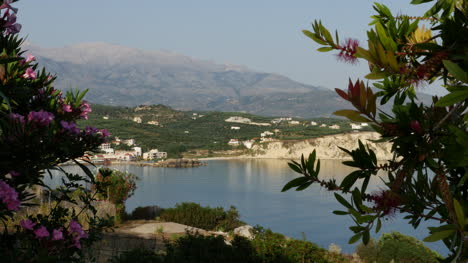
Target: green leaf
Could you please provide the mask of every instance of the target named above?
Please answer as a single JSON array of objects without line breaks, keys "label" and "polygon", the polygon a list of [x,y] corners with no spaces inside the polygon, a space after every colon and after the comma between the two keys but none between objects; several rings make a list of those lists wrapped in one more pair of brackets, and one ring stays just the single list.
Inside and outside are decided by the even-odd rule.
[{"label": "green leaf", "polygon": [[462,68],[455,63],[449,60],[443,60],[443,63],[446,69],[457,79],[463,82],[468,83],[468,74],[465,72],[464,72]]},{"label": "green leaf", "polygon": [[446,230],[444,231],[436,232],[427,237],[422,240],[425,242],[435,242],[446,238],[452,235],[455,231],[456,230]]},{"label": "green leaf", "polygon": [[303,172],[299,166],[299,165],[294,164],[296,163],[288,163],[288,165],[291,169],[300,174],[303,174]]},{"label": "green leaf", "polygon": [[341,215],[347,215],[350,213],[348,212],[336,210],[332,212],[334,213],[332,214]]},{"label": "green leaf", "polygon": [[377,225],[375,231],[375,233],[378,233],[380,231],[382,224],[380,219],[377,220]]},{"label": "green leaf", "polygon": [[336,193],[334,193],[334,195],[338,202],[342,204],[344,206],[350,209],[354,210],[351,204],[343,198],[343,197]]},{"label": "green leaf", "polygon": [[364,231],[363,234],[363,242],[366,246],[369,242],[370,240],[370,234],[368,230],[366,231]]},{"label": "green leaf", "polygon": [[385,72],[373,72],[368,74],[364,77],[371,80],[376,80],[385,78],[388,74]]},{"label": "green leaf", "polygon": [[449,106],[462,101],[468,99],[468,87],[464,90],[459,90],[452,92],[445,96],[440,99],[436,104],[436,106],[441,107]]},{"label": "green leaf", "polygon": [[334,50],[334,48],[330,47],[320,47],[322,48],[318,48],[317,51],[322,52],[328,52]]},{"label": "green leaf", "polygon": [[17,61],[19,61],[23,59],[22,57],[10,57],[8,58],[0,58],[0,64],[6,64],[11,63]]},{"label": "green leaf", "polygon": [[346,191],[350,189],[359,178],[361,174],[361,171],[357,170],[359,171],[355,171],[346,176],[341,183],[340,186],[341,187]]},{"label": "green leaf", "polygon": [[462,187],[468,179],[468,171],[466,171],[464,175],[460,181],[458,185],[458,187]]},{"label": "green leaf", "polygon": [[296,178],[290,181],[285,185],[281,191],[284,192],[290,189],[290,188],[297,187],[307,182],[308,182],[309,179],[306,177],[298,177],[300,178]]},{"label": "green leaf", "polygon": [[463,208],[460,204],[458,200],[454,199],[454,207],[457,217],[459,223],[462,228],[464,227],[465,221],[465,217]]},{"label": "green leaf", "polygon": [[361,233],[359,233],[353,236],[349,239],[348,244],[352,244],[356,242],[361,238],[363,234]]},{"label": "green leaf", "polygon": [[314,182],[311,181],[307,182],[301,185],[297,188],[296,187],[296,191],[301,191],[309,187],[309,186]]},{"label": "green leaf", "polygon": [[360,115],[360,112],[353,110],[340,110],[333,113],[334,115],[347,117],[349,119],[353,121],[360,122],[370,122],[372,121]]}]

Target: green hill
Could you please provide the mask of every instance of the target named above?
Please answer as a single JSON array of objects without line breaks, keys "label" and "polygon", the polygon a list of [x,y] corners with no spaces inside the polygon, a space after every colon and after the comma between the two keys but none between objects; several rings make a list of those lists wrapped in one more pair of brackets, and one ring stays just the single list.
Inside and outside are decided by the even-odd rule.
[{"label": "green hill", "polygon": [[[135,139],[138,145],[142,147],[144,151],[154,148],[168,152],[170,157],[177,157],[186,152],[197,150],[220,151],[234,149],[226,143],[231,139],[247,140],[252,139],[260,140],[260,133],[267,131],[276,133],[271,138],[283,140],[300,140],[330,134],[349,132],[351,128],[348,121],[341,119],[320,118],[310,119],[295,119],[301,124],[289,124],[288,120],[275,124],[270,122],[276,118],[253,115],[245,113],[227,112],[209,112],[177,111],[163,105],[157,105],[133,107],[128,107],[93,105],[93,111],[88,120],[79,122],[81,126],[89,125],[107,129],[114,135],[122,139]],[[270,123],[271,126],[261,126],[249,124],[227,122],[224,120],[235,116],[247,118],[254,123]],[[340,129],[334,130],[327,127],[318,127],[321,124],[331,125],[335,124],[340,125]],[[315,126],[311,125],[311,120],[320,124]],[[230,129],[238,126],[239,130]],[[141,123],[134,122],[141,120]]]}]

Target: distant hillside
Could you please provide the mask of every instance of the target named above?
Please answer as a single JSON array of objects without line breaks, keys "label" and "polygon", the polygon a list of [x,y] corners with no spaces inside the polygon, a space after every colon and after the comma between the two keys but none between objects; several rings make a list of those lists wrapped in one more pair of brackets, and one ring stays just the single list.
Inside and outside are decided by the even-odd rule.
[{"label": "distant hillside", "polygon": [[233,111],[273,116],[283,115],[306,117],[330,116],[333,111],[343,108],[344,101],[336,95],[333,91],[299,83],[281,75],[256,72],[241,66],[215,64],[209,61],[199,60],[170,52],[156,51],[146,51],[102,43],[89,43],[59,48],[47,49],[32,45],[26,45],[25,48],[38,57],[39,63],[58,76],[56,84],[59,88],[66,90],[70,88],[90,89],[86,99],[94,103],[113,105],[133,106],[145,104],[164,104],[180,110]]},{"label": "distant hillside", "polygon": [[[147,150],[153,148],[168,152],[173,157],[178,156],[183,153],[188,153],[201,150],[208,151],[214,151],[238,149],[227,144],[230,139],[248,140],[253,139],[260,143],[261,132],[269,131],[275,133],[267,137],[282,140],[302,140],[324,135],[352,131],[348,121],[340,119],[320,118],[313,119],[319,125],[311,125],[311,120],[295,119],[298,123],[292,124],[285,120],[279,123],[272,123],[273,117],[266,117],[244,113],[226,112],[208,112],[178,111],[163,105],[157,105],[133,107],[123,107],[99,105],[92,105],[93,110],[88,121],[80,121],[81,126],[89,125],[108,129],[113,136],[117,136],[123,139],[135,139],[140,146]],[[225,120],[234,116],[248,118],[254,123],[269,123],[271,126],[264,126],[242,123],[226,122]],[[335,124],[340,125],[340,129],[331,129],[327,126]],[[327,127],[318,127],[323,123]],[[235,126],[239,129],[231,129]]]}]

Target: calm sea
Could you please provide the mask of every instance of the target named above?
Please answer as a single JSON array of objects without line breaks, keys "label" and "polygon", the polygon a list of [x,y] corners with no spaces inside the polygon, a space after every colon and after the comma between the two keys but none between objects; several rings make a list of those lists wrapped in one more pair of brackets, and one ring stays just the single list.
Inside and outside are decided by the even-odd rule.
[{"label": "calm sea", "polygon": [[[137,189],[134,195],[126,201],[126,208],[128,212],[139,206],[157,205],[161,207],[172,207],[177,203],[189,201],[211,206],[219,206],[227,208],[232,205],[239,210],[242,220],[251,225],[259,225],[295,238],[300,238],[304,235],[309,240],[327,248],[332,242],[338,245],[347,253],[354,251],[355,245],[348,245],[347,242],[352,233],[348,228],[352,224],[352,220],[347,216],[339,216],[332,214],[332,210],[343,210],[332,194],[316,186],[312,186],[305,190],[299,192],[292,190],[282,193],[281,188],[297,175],[288,168],[286,160],[266,160],[249,159],[245,160],[217,160],[207,161],[209,165],[196,168],[173,168],[143,167],[131,165],[113,165],[112,168],[130,172],[137,175],[140,179],[137,183]],[[428,235],[427,228],[428,224],[422,223],[416,231],[399,217],[393,217],[384,222],[381,232],[373,236],[378,238],[381,233],[396,231],[421,239]],[[331,160],[322,160],[321,167],[321,176],[336,179],[339,183],[351,170],[339,161]],[[442,243],[427,243],[428,246],[442,254],[446,254],[446,250]],[[382,185],[382,180],[377,177],[370,184],[369,188],[377,192]],[[79,168],[68,167],[74,170]]]}]

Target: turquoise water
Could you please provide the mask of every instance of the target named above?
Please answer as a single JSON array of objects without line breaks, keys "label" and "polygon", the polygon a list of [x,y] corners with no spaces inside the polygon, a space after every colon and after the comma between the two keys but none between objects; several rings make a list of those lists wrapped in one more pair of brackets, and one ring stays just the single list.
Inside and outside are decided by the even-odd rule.
[{"label": "turquoise water", "polygon": [[[131,165],[113,165],[114,168],[136,174],[140,179],[137,183],[137,190],[133,196],[127,200],[126,207],[129,212],[139,206],[157,205],[161,207],[172,207],[177,203],[189,201],[199,203],[203,205],[228,207],[233,204],[239,210],[242,220],[251,225],[260,225],[292,237],[301,238],[303,232],[307,239],[326,248],[332,243],[339,245],[346,253],[354,252],[355,245],[348,245],[347,242],[352,233],[348,228],[353,221],[347,216],[339,216],[332,214],[332,210],[343,210],[332,194],[316,186],[312,186],[305,190],[299,192],[291,190],[282,194],[281,188],[297,175],[288,168],[287,161],[279,160],[215,160],[208,161],[208,165],[196,168],[173,168],[143,167]],[[398,218],[389,218],[383,225],[381,233],[396,231],[422,239],[428,234],[426,224],[422,223],[419,229],[415,230],[404,221]],[[322,160],[321,175],[328,178],[334,178],[339,182],[351,170],[347,167],[343,166],[340,161],[328,160]],[[440,253],[445,254],[444,246],[440,243],[428,243],[427,245]],[[382,180],[376,177],[370,184],[369,188],[377,191],[382,184]]]}]

